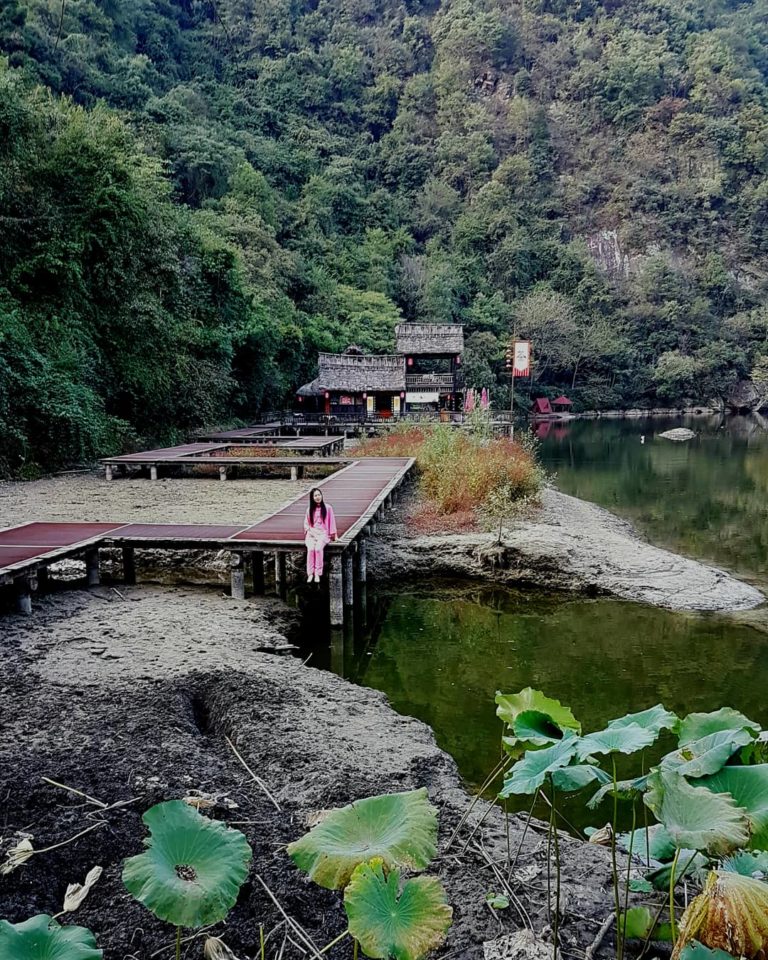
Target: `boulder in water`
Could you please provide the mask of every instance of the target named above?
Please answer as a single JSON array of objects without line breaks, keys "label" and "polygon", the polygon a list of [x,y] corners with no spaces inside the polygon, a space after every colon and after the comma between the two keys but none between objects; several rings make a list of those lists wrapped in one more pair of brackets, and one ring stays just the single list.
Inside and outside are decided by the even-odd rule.
[{"label": "boulder in water", "polygon": [[696,435],[695,431],[685,428],[675,428],[659,434],[659,437],[678,442],[693,439]]},{"label": "boulder in water", "polygon": [[761,402],[761,396],[754,383],[750,380],[740,380],[733,384],[728,393],[726,404],[732,412],[741,413],[749,412],[758,408]]}]

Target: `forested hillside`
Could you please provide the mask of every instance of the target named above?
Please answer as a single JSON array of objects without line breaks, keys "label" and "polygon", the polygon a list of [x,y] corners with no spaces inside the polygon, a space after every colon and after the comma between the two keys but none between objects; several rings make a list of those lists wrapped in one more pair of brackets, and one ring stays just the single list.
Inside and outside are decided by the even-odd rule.
[{"label": "forested hillside", "polygon": [[17,472],[94,456],[143,439],[169,440],[199,426],[290,403],[294,387],[312,377],[315,352],[356,343],[373,350],[390,348],[397,319],[460,321],[468,327],[468,381],[506,392],[502,370],[505,341],[513,331],[535,339],[536,390],[568,389],[583,406],[645,405],[719,396],[735,378],[768,368],[768,0],[160,0],[5,0],[0,10],[0,330],[0,471]]}]

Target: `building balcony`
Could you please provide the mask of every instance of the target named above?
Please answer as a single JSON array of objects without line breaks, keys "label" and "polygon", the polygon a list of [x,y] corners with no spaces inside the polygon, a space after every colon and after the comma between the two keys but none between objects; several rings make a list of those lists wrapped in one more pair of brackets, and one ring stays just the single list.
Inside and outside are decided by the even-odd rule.
[{"label": "building balcony", "polygon": [[432,392],[453,393],[463,388],[463,381],[460,373],[455,373],[447,373],[406,374],[406,391],[411,392]]}]

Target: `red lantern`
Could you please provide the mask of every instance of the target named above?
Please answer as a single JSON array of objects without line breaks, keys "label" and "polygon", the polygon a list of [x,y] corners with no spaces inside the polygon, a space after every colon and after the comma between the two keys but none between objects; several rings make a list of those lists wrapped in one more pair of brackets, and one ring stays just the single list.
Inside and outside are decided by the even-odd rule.
[{"label": "red lantern", "polygon": [[403,399],[405,398],[405,393],[406,392],[402,391],[400,393],[400,398]]},{"label": "red lantern", "polygon": [[365,401],[367,398],[367,392],[363,392],[362,397]]},{"label": "red lantern", "polygon": [[413,359],[412,357],[408,357],[407,360],[407,366],[412,367],[413,365]]},{"label": "red lantern", "polygon": [[462,356],[458,355],[456,357],[456,365],[461,365],[461,357]]},{"label": "red lantern", "polygon": [[325,399],[328,399],[330,395],[328,391],[325,391],[324,395]]}]

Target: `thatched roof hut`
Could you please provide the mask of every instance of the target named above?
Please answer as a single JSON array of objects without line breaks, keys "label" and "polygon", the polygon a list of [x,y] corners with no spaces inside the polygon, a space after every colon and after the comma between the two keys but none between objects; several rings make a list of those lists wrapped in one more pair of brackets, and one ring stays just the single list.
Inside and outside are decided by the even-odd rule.
[{"label": "thatched roof hut", "polygon": [[403,323],[396,326],[396,350],[400,353],[406,355],[439,356],[449,356],[462,354],[464,349],[463,325],[451,323],[439,324]]},{"label": "thatched roof hut", "polygon": [[366,392],[399,392],[405,390],[405,361],[402,355],[373,355],[351,352],[341,354],[320,353],[318,359],[318,375],[314,380],[300,388],[297,392],[299,396],[314,396],[321,395],[326,391],[342,392],[351,394]]}]

